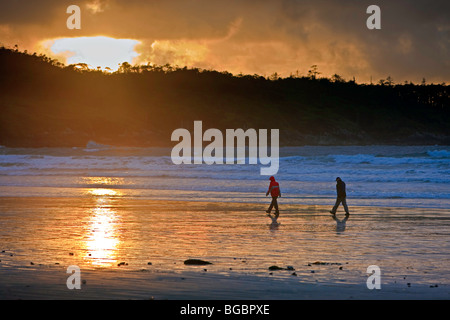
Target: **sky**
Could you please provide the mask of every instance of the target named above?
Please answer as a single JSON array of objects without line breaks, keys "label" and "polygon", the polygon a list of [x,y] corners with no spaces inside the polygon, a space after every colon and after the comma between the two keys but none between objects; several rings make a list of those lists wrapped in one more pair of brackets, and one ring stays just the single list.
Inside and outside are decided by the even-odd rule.
[{"label": "sky", "polygon": [[[292,0],[150,0],[70,0],[0,0],[0,45],[13,48],[16,43],[21,51],[44,53],[66,64],[84,62],[94,67],[101,66],[116,69],[119,63],[126,61],[132,64],[168,64],[231,72],[235,74],[255,74],[269,76],[275,72],[283,77],[294,75],[305,76],[312,65],[317,65],[321,76],[330,77],[335,73],[347,80],[355,78],[358,83],[377,82],[390,76],[397,84],[408,80],[418,84],[424,78],[430,83],[450,83],[450,2],[446,0],[427,1],[423,0]],[[381,29],[367,29],[366,22],[371,15],[365,11],[372,4],[379,5],[381,12]],[[66,22],[71,15],[66,12],[68,5],[78,5],[81,11],[80,29],[68,29]]]}]

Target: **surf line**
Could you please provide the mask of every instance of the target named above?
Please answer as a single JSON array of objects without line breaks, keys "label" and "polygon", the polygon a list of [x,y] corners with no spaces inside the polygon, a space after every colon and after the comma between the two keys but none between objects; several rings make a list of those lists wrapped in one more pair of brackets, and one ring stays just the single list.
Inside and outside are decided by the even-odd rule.
[{"label": "surf line", "polygon": [[[258,130],[250,128],[245,131],[242,128],[225,130],[225,162],[224,159],[224,136],[221,130],[213,128],[207,129],[203,134],[203,126],[202,121],[194,121],[194,125],[193,140],[190,131],[184,128],[179,128],[173,131],[171,137],[171,141],[179,141],[179,143],[173,147],[171,154],[172,162],[177,165],[184,164],[206,164],[210,165],[215,164],[246,164],[246,149],[248,149],[248,164],[258,164],[258,157],[260,165],[267,166],[260,168],[260,175],[274,175],[278,172],[279,166],[279,129],[270,129],[270,145],[268,143],[268,129],[260,129]],[[210,142],[204,149],[203,146],[204,141]],[[270,155],[268,155],[268,148],[270,147]],[[246,144],[246,139],[249,143],[247,148]]]}]

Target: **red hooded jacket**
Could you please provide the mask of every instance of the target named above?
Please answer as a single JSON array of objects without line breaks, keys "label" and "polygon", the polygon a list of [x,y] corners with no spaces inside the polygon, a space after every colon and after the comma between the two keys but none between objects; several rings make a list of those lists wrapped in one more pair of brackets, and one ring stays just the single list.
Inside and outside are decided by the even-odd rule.
[{"label": "red hooded jacket", "polygon": [[267,193],[271,192],[270,193],[272,197],[277,197],[281,194],[280,193],[279,183],[274,180],[276,179],[272,176],[271,175],[270,180],[271,180],[268,191]]}]

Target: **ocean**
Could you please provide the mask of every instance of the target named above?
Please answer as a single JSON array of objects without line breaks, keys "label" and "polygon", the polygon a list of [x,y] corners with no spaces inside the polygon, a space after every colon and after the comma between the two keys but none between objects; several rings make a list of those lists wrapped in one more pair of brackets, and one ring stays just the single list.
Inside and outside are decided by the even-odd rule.
[{"label": "ocean", "polygon": [[[19,197],[76,197],[97,192],[124,198],[225,202],[268,203],[265,193],[269,184],[268,176],[260,175],[261,164],[249,164],[248,159],[239,159],[236,164],[188,164],[175,165],[172,161],[169,148],[130,148],[106,146],[91,142],[84,148],[0,148],[0,196]],[[280,185],[282,192],[281,204],[332,205],[336,196],[335,179],[338,175],[346,182],[348,205],[427,208],[450,208],[450,146],[306,146],[280,148],[280,158],[279,171],[275,176]]]}]

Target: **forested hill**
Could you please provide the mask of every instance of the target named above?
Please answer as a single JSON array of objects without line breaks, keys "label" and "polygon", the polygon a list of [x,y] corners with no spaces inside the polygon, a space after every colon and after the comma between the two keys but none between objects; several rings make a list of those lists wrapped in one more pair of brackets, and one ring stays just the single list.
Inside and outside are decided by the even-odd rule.
[{"label": "forested hill", "polygon": [[48,57],[0,48],[0,145],[13,147],[74,146],[85,146],[89,139],[103,144],[122,146],[172,146],[171,133],[178,128],[192,129],[194,120],[203,120],[203,130],[210,128],[226,129],[247,128],[280,129],[280,145],[417,144],[450,144],[450,102],[448,85],[422,84],[407,84],[397,85],[389,82],[375,85],[366,85],[344,80],[337,76],[331,79],[310,77],[266,78],[256,75],[235,75],[224,72],[163,66],[131,66],[125,62],[117,72],[107,73],[85,69],[85,65],[65,66]]}]

